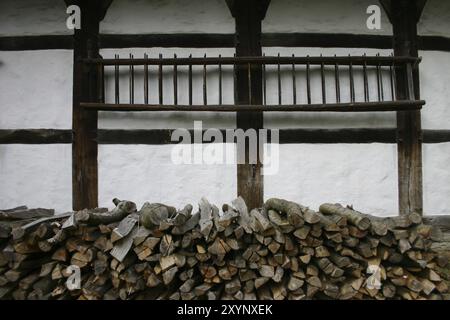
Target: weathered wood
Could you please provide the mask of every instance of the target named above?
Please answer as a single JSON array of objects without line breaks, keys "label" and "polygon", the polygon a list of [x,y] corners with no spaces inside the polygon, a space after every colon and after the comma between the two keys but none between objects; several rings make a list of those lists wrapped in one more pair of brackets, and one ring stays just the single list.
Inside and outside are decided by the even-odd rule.
[{"label": "weathered wood", "polygon": [[99,102],[97,94],[99,92],[96,68],[92,66],[87,70],[80,60],[86,58],[95,58],[99,57],[99,48],[98,44],[99,28],[99,24],[102,19],[101,1],[78,1],[83,16],[80,29],[75,29],[73,40],[74,51],[73,68],[73,101],[72,124],[73,135],[72,150],[72,198],[74,210],[90,209],[98,207],[98,170],[97,155],[98,151],[97,140],[97,122],[98,116],[97,112],[87,112],[81,108],[80,102]]},{"label": "weathered wood", "polygon": [[79,223],[83,223],[91,225],[109,224],[115,222],[120,221],[130,214],[136,211],[136,203],[129,201],[121,201],[117,199],[114,199],[116,206],[111,212],[103,213],[99,213],[93,212],[89,210],[84,210],[78,211],[75,215],[75,220]]},{"label": "weathered wood", "polygon": [[0,224],[0,239],[8,239],[11,234],[12,229],[9,225],[1,223]]},{"label": "weathered wood", "polygon": [[[212,34],[208,33],[192,34],[175,33],[177,34],[100,34],[100,48],[139,48],[166,47],[171,48],[175,47],[184,48],[234,48],[234,34]],[[261,41],[264,47],[284,47],[359,48],[392,49],[392,37],[383,35],[352,34],[304,33],[263,33]],[[10,51],[64,49],[73,49],[73,37],[65,35],[38,35],[36,36],[12,36],[0,37],[0,51]],[[419,50],[427,50],[450,51],[450,39],[444,36],[418,36]]]},{"label": "weathered wood", "polygon": [[[348,144],[359,143],[397,143],[395,129],[373,129],[360,128],[356,129],[279,129],[279,144],[286,144],[311,143],[321,143],[325,144],[344,143]],[[150,145],[171,144],[178,143],[171,140],[172,133],[174,129],[148,129],[134,130],[112,129],[98,129],[98,144],[146,144]],[[51,144],[72,143],[72,130],[42,129],[0,129],[0,144]],[[429,144],[450,142],[450,130],[432,130],[426,129],[421,131],[423,132],[423,143]],[[225,136],[225,130],[221,133]],[[194,130],[190,130],[192,135]]]},{"label": "weathered wood", "polygon": [[35,219],[48,217],[54,215],[54,209],[42,209],[44,208],[29,209],[25,206],[21,206],[13,209],[5,210],[0,210],[0,220],[14,220]]},{"label": "weathered wood", "polygon": [[[234,1],[230,9],[235,19],[235,41],[236,57],[247,56],[262,56],[261,37],[261,21],[263,20],[265,11],[261,9],[261,2],[253,0],[247,1]],[[263,205],[263,186],[262,165],[259,153],[260,146],[257,142],[256,153],[256,163],[250,163],[250,159],[255,156],[249,154],[250,146],[246,138],[243,148],[245,148],[244,153],[245,164],[237,164],[237,195],[243,197],[249,209],[258,208]],[[240,66],[235,68],[235,80],[236,104],[262,104],[262,81],[261,66],[253,67],[248,71],[249,66]],[[258,130],[263,128],[263,112],[238,112],[236,116],[237,128],[244,130],[251,129]]]},{"label": "weathered wood", "polygon": [[[414,212],[422,214],[423,210],[422,171],[422,146],[421,117],[420,110],[409,112],[397,112],[397,134],[398,166],[399,210],[400,214],[405,214]],[[417,1],[411,1],[397,0],[390,2],[391,21],[393,28],[393,47],[395,56],[405,56],[418,57],[417,21],[416,17]],[[412,98],[406,82],[407,80],[407,72],[406,68],[396,68],[396,97],[400,100]],[[418,66],[413,67],[413,80],[414,98],[420,99],[419,86],[419,79]]]},{"label": "weathered wood", "polygon": [[21,238],[26,234],[34,230],[39,227],[42,223],[47,222],[55,221],[57,220],[64,219],[70,216],[73,213],[63,213],[65,214],[53,215],[55,216],[44,217],[24,225],[17,228],[13,229],[12,233],[13,239],[17,240]]},{"label": "weathered wood", "polygon": [[[305,220],[303,216],[303,211],[301,206],[293,202],[288,201],[280,199],[272,198],[265,201],[265,207],[270,210],[271,209],[276,210],[283,213],[287,215],[288,220],[291,225],[295,227],[299,227],[303,225]],[[313,224],[319,221],[319,217],[315,217]]]},{"label": "weathered wood", "polygon": [[326,215],[335,214],[341,215],[346,217],[348,221],[357,227],[361,230],[367,230],[370,226],[370,219],[356,211],[350,208],[346,208],[339,204],[331,204],[327,203],[321,205],[319,209],[321,213]]},{"label": "weathered wood", "polygon": [[[155,208],[164,208],[164,215],[156,214],[150,228],[127,222],[138,217],[134,204],[130,206],[131,213],[108,225],[98,224],[75,223],[69,228],[59,221],[50,225],[52,232],[46,231],[49,226],[45,220],[32,232],[17,240],[8,239],[0,254],[0,289],[9,297],[15,299],[185,299],[247,299],[433,299],[444,298],[448,287],[446,282],[450,277],[447,267],[449,259],[444,254],[431,251],[430,246],[445,241],[445,219],[423,219],[417,214],[386,218],[377,218],[337,205],[326,206],[326,214],[319,213],[295,203],[281,199],[270,199],[263,208],[248,212],[242,198],[233,202],[233,207],[224,204],[222,217],[217,207],[202,199],[199,212],[185,220],[192,208],[188,206],[183,214],[185,222],[175,225],[174,220],[181,213],[158,204]],[[69,291],[61,283],[72,274],[66,266],[71,264],[82,268],[81,290]],[[378,289],[366,286],[372,281],[369,266],[378,266],[382,287]],[[124,202],[115,199],[116,208],[108,213],[84,210],[88,222],[90,214],[111,216]],[[206,234],[200,223],[202,214],[204,219],[213,222]],[[365,230],[361,230],[361,221],[358,215],[371,223]],[[292,216],[303,218],[301,227],[294,227],[298,222]],[[422,220],[434,221],[436,225],[425,225]],[[112,242],[118,231],[123,236]],[[350,211],[343,215],[341,210]]]},{"label": "weathered wood", "polygon": [[165,204],[153,203],[151,204],[146,201],[140,211],[140,223],[144,226],[149,229],[156,227],[160,227],[162,222],[168,220],[168,218],[173,216],[176,214],[176,210],[174,207],[163,205]]},{"label": "weathered wood", "polygon": [[223,113],[238,112],[254,113],[261,112],[338,112],[342,113],[357,112],[380,112],[420,110],[426,102],[423,100],[418,100],[410,99],[408,100],[403,100],[376,102],[349,102],[335,103],[299,104],[295,105],[289,104],[278,105],[278,104],[271,105],[241,104],[230,104],[216,105],[212,104],[206,105],[201,104],[189,105],[174,105],[159,103],[161,104],[132,104],[124,103],[120,104],[112,103],[100,103],[84,102],[79,105],[87,111],[92,111],[137,112],[158,112],[162,111],[185,112],[219,112]]}]

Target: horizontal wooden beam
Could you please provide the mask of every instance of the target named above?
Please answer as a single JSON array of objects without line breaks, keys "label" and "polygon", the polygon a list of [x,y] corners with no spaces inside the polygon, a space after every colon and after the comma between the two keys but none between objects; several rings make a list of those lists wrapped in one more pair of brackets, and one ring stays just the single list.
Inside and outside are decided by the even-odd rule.
[{"label": "horizontal wooden beam", "polygon": [[0,144],[63,144],[72,143],[72,131],[65,129],[0,129]]},{"label": "horizontal wooden beam", "polygon": [[450,50],[450,38],[441,36],[418,36],[417,44],[419,50],[430,51],[444,51],[449,52]]},{"label": "horizontal wooden beam", "polygon": [[[393,128],[374,129],[366,128],[357,128],[353,129],[279,129],[279,139],[281,144],[320,143],[326,144],[343,143],[385,143],[389,144],[396,143],[396,130]],[[173,144],[178,142],[171,142],[171,137],[174,129],[147,129],[137,130],[115,129],[100,129],[98,133],[98,140],[100,144],[143,144],[154,145]],[[0,144],[67,144],[72,142],[72,130],[50,129],[0,129]],[[450,142],[450,130],[423,130],[423,138],[424,142],[429,144]],[[221,131],[225,134],[225,129]]]},{"label": "horizontal wooden beam", "polygon": [[419,63],[421,58],[405,56],[377,56],[356,55],[352,56],[301,56],[297,57],[287,56],[250,56],[228,57],[200,57],[178,58],[119,58],[103,59],[99,58],[91,59],[84,59],[83,62],[91,64],[95,64],[107,66],[120,65],[205,65],[249,65],[247,64],[261,65],[265,64],[270,65],[289,65],[293,64],[304,65],[308,64],[313,65],[333,65],[337,64],[341,65],[389,66],[408,63]]},{"label": "horizontal wooden beam", "polygon": [[41,35],[37,36],[14,36],[0,37],[0,51],[16,51],[37,50],[60,49],[73,49],[73,36],[69,35]]},{"label": "horizontal wooden beam", "polygon": [[395,129],[379,129],[360,128],[356,129],[283,129],[279,131],[280,143],[285,144],[300,144],[304,143],[321,144],[327,144],[348,143],[352,144],[357,143],[396,143],[396,138]]},{"label": "horizontal wooden beam", "polygon": [[[234,48],[234,34],[185,34],[106,34],[100,35],[100,48],[154,48],[159,47],[200,48]],[[392,49],[392,37],[387,35],[342,34],[322,33],[266,33],[262,35],[262,47],[304,47],[345,48]],[[38,36],[12,36],[0,37],[0,51],[42,50],[51,49],[73,49],[73,35],[40,35]],[[439,36],[419,36],[418,45],[420,50],[450,51],[450,38]]]},{"label": "horizontal wooden beam", "polygon": [[97,103],[79,103],[85,110],[102,111],[112,111],[119,112],[140,111],[144,112],[163,111],[192,112],[253,112],[257,111],[272,112],[370,112],[375,111],[380,112],[384,112],[404,110],[414,110],[419,109],[425,104],[425,100],[398,100],[400,101],[364,102],[338,103],[316,104],[292,105],[199,105],[163,105],[159,104],[155,105],[143,104],[119,104]]}]

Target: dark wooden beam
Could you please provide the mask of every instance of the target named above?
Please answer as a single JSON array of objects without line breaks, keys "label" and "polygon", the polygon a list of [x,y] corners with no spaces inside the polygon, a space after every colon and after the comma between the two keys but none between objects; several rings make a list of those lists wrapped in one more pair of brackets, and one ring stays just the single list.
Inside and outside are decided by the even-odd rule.
[{"label": "dark wooden beam", "polygon": [[[414,12],[413,13],[415,20],[416,18],[416,23],[419,21],[422,14],[424,8],[427,2],[427,0],[412,0],[416,3]],[[392,2],[397,0],[380,0],[380,2],[387,15],[389,20],[392,24],[393,11],[392,13]]]},{"label": "dark wooden beam", "polygon": [[238,57],[201,57],[167,58],[163,59],[155,58],[127,58],[85,59],[84,62],[91,64],[107,66],[114,66],[119,65],[127,66],[134,65],[167,66],[208,65],[242,65],[247,66],[248,64],[259,65],[266,64],[278,65],[276,64],[285,65],[299,64],[303,65],[310,64],[310,66],[317,65],[329,65],[333,66],[336,64],[343,66],[380,66],[405,65],[408,63],[419,63],[422,59],[413,57],[371,56],[361,56],[302,56],[298,57],[286,56],[268,56],[250,57],[246,56]]},{"label": "dark wooden beam", "polygon": [[[420,109],[416,111],[401,111],[397,112],[398,166],[399,202],[399,210],[400,214],[407,214],[412,212],[423,213],[422,159],[422,144],[421,117]],[[417,34],[417,23],[418,19],[417,14],[420,1],[402,0],[390,0],[390,7],[391,20],[393,27],[393,47],[395,56],[409,56],[418,57]],[[409,92],[406,81],[406,77],[407,69],[396,67],[396,95],[398,100],[408,99]],[[414,90],[415,98],[420,100],[419,72],[417,66],[413,69]]]},{"label": "dark wooden beam", "polygon": [[72,143],[72,130],[56,129],[0,129],[0,144],[63,144]]},{"label": "dark wooden beam", "polygon": [[450,142],[450,130],[428,130],[424,129],[426,130],[422,130],[423,139],[423,143],[429,144],[440,143],[445,143]]},{"label": "dark wooden beam", "polygon": [[[329,144],[344,143],[348,144],[375,143],[396,143],[396,129],[369,129],[279,129],[279,144]],[[178,141],[172,141],[171,138],[174,129],[131,130],[103,129],[99,129],[98,139],[100,144],[142,144],[153,145],[178,144]],[[423,139],[432,141],[433,143],[440,142],[450,142],[450,130],[441,132],[434,132],[429,136],[426,131]],[[226,135],[226,129],[220,130],[225,138]],[[192,136],[194,134],[194,130],[189,130]],[[0,132],[0,142],[2,141]]]},{"label": "dark wooden beam", "polygon": [[0,51],[18,51],[39,50],[62,49],[73,49],[73,37],[69,35],[41,35],[37,36],[14,36],[0,37]]},{"label": "dark wooden beam", "polygon": [[[340,129],[279,129],[279,144],[333,144],[337,143],[352,144],[381,143],[390,144],[397,143],[395,128],[371,129],[373,128],[359,128],[353,129],[344,128]],[[126,129],[99,129],[97,140],[99,144],[123,144],[127,145],[134,144],[157,145],[176,144],[179,142],[172,142],[171,139],[172,134],[175,129],[142,129],[138,130]],[[0,129],[0,144],[67,144],[72,143],[72,130],[64,129]],[[444,143],[450,142],[450,130],[423,130],[423,143],[427,144]],[[221,130],[225,137],[225,129]]]},{"label": "dark wooden beam", "polygon": [[385,12],[386,13],[389,20],[390,21],[392,22],[391,17],[392,16],[391,11],[391,0],[379,0],[379,1],[383,8]]},{"label": "dark wooden beam", "polygon": [[[270,4],[271,0],[256,0],[253,4],[253,9],[255,13],[256,13],[260,20],[264,19],[268,8]],[[249,1],[247,0],[225,0],[230,11],[232,15],[232,16],[236,18],[239,9],[242,4],[242,2]]]},{"label": "dark wooden beam", "polygon": [[[183,112],[240,112],[244,113],[255,112],[369,112],[373,111],[386,112],[404,110],[413,110],[420,109],[426,102],[422,100],[418,101],[396,101],[374,102],[331,103],[327,104],[310,104],[288,105],[260,105],[246,104],[242,105],[238,104],[232,105],[168,105],[124,104],[87,103],[81,103],[81,106],[87,110],[96,111],[105,111],[128,112],[132,111],[147,112],[172,111]],[[242,70],[247,66],[241,66]]]},{"label": "dark wooden beam", "polygon": [[418,40],[418,48],[419,50],[428,51],[439,51],[450,52],[450,38],[439,36],[419,36],[417,42]]},{"label": "dark wooden beam", "polygon": [[[234,34],[205,34],[104,34],[99,36],[100,48],[151,48],[156,47],[179,48],[234,48]],[[311,47],[334,48],[355,48],[392,49],[392,36],[382,35],[348,34],[316,33],[264,33],[261,39],[262,47]],[[17,51],[63,49],[73,49],[73,37],[69,35],[40,35],[38,36],[14,36],[0,37],[0,51]],[[418,36],[418,50],[450,51],[450,38],[441,36]]]},{"label": "dark wooden beam", "polygon": [[[227,1],[235,21],[235,35],[236,57],[249,56],[262,56],[261,35],[261,23],[268,5],[268,1],[251,0]],[[255,164],[249,163],[250,156],[249,153],[250,147],[248,141],[245,142],[245,164],[237,164],[237,192],[245,201],[249,209],[257,208],[262,206],[264,201],[262,167],[260,155],[259,141],[256,150],[257,154],[256,156],[257,160]],[[249,72],[249,66],[239,65],[235,69],[235,104],[241,105],[250,104],[262,105],[262,66],[252,68]],[[249,129],[260,130],[263,126],[263,112],[257,111],[247,112],[236,112],[236,120],[237,128],[245,131]]]},{"label": "dark wooden beam", "polygon": [[80,0],[78,1],[67,1],[71,4],[77,4],[81,9],[81,29],[75,29],[74,36],[74,63],[73,86],[73,102],[72,125],[73,132],[72,155],[72,193],[73,209],[78,210],[98,207],[98,169],[97,156],[98,152],[97,135],[97,128],[98,112],[86,112],[80,105],[81,102],[101,102],[98,98],[98,73],[95,66],[86,67],[82,62],[82,59],[89,58],[99,58],[99,52],[98,40],[99,34],[99,26],[101,19],[104,15],[104,5],[105,1],[98,1]]}]

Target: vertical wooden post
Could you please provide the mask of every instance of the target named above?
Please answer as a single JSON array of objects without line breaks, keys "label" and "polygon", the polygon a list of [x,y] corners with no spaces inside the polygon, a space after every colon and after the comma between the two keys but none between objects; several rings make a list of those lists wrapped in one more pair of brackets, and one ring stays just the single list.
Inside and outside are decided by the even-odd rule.
[{"label": "vertical wooden post", "polygon": [[81,61],[81,59],[88,58],[95,58],[99,56],[98,36],[99,34],[99,23],[102,18],[101,1],[80,0],[71,2],[81,8],[81,29],[75,29],[74,36],[74,56],[73,87],[73,109],[72,128],[73,132],[72,155],[72,190],[73,210],[80,210],[86,208],[94,208],[98,206],[98,173],[97,154],[98,150],[97,139],[97,112],[89,111],[85,111],[79,106],[80,102],[93,102],[97,101],[99,91],[97,78],[98,74],[95,67],[86,67]]},{"label": "vertical wooden post", "polygon": [[[400,214],[406,214],[412,212],[423,214],[422,173],[422,141],[421,118],[420,110],[416,111],[401,111],[397,112],[398,179],[399,205],[399,210]],[[418,56],[417,37],[417,24],[424,2],[420,0],[391,0],[388,9],[393,28],[393,47],[395,56]],[[406,68],[396,68],[396,95],[398,99],[408,99],[408,90],[406,80]],[[415,98],[419,100],[420,94],[418,66],[413,71]]]},{"label": "vertical wooden post", "polygon": [[[226,0],[235,20],[235,40],[236,56],[262,56],[261,39],[261,24],[270,1],[258,0],[244,0],[234,1]],[[247,140],[245,148],[245,158],[247,163],[237,165],[237,191],[238,195],[243,197],[249,209],[263,206],[263,177],[261,174],[262,165],[259,156],[259,144],[257,149],[258,151],[257,164],[249,164],[249,146]],[[235,68],[235,104],[249,104],[262,105],[262,70],[261,66],[256,66],[240,65]],[[258,130],[263,128],[263,112],[237,112],[236,118],[237,128],[245,130],[252,129]]]}]

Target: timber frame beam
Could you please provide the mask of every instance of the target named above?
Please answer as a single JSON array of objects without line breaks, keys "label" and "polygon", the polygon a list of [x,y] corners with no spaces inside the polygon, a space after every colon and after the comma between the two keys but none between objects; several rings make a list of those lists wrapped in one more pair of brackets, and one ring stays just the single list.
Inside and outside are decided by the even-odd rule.
[{"label": "timber frame beam", "polygon": [[[235,20],[235,39],[236,57],[243,57],[262,56],[261,35],[261,23],[265,16],[270,0],[226,0],[227,4]],[[248,141],[245,142],[245,164],[237,164],[237,194],[243,198],[249,208],[255,208],[262,207],[264,200],[264,185],[262,173],[262,165],[260,157],[260,144],[258,140],[256,163],[250,163],[249,146]],[[235,72],[235,104],[252,104],[261,105],[263,100],[262,83],[262,67],[252,68],[244,65],[236,67]],[[236,127],[245,131],[249,129],[253,129],[258,130],[263,128],[263,112],[258,111],[236,112]]]},{"label": "timber frame beam", "polygon": [[[399,204],[399,210],[400,214],[406,214],[414,212],[423,214],[423,194],[422,171],[422,142],[421,115],[420,110],[407,112],[397,111],[397,118],[398,182]],[[395,56],[405,56],[418,57],[417,24],[419,20],[426,1],[422,0],[380,0],[383,6],[387,12],[393,27],[393,47]],[[408,94],[408,89],[403,77],[406,71],[404,68],[396,68],[396,80],[398,84],[396,90],[396,94],[399,99],[409,99]],[[419,74],[418,67],[415,67],[413,71],[414,94],[416,99],[420,99]]]},{"label": "timber frame beam", "polygon": [[[312,144],[316,143],[325,144],[334,144],[338,143],[351,144],[376,143],[392,144],[397,143],[396,134],[396,129],[388,128],[357,128],[335,129],[279,129],[279,144]],[[175,144],[179,142],[171,141],[172,132],[176,129],[98,129],[97,140],[99,144],[119,144],[134,145],[138,144],[149,145],[156,145]],[[72,131],[68,129],[0,129],[0,144],[68,144],[72,143]],[[450,142],[450,130],[423,130],[423,143],[429,144],[444,143]],[[222,134],[226,135],[226,130],[222,129]],[[193,135],[193,129],[190,134]]]},{"label": "timber frame beam", "polygon": [[73,43],[74,47],[73,54],[74,59],[73,82],[73,102],[72,125],[73,134],[72,147],[72,192],[73,210],[98,207],[98,168],[97,157],[98,151],[97,132],[98,112],[87,112],[81,108],[80,102],[84,101],[99,102],[100,90],[98,83],[98,73],[93,67],[87,68],[82,64],[82,58],[99,58],[99,23],[104,17],[107,9],[112,2],[108,0],[94,1],[84,0],[66,0],[67,5],[75,4],[81,8],[81,29],[75,29]]},{"label": "timber frame beam", "polygon": [[[220,34],[204,33],[200,34],[190,33],[176,33],[172,34],[99,34],[99,48],[151,48],[155,47],[176,48],[234,48],[234,34]],[[330,48],[354,48],[387,49],[392,49],[392,36],[386,35],[353,34],[337,33],[262,33],[261,40],[263,47],[307,47]],[[73,37],[69,35],[37,35],[35,36],[10,36],[0,37],[0,51],[48,50],[53,49],[73,49]],[[450,52],[450,38],[441,36],[418,36],[418,50],[433,50]]]}]

